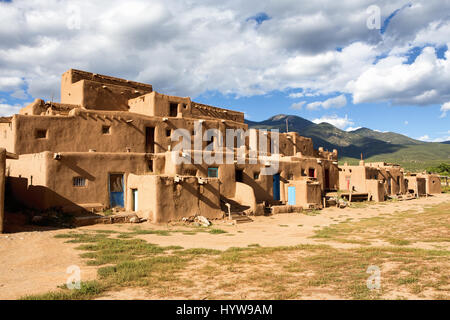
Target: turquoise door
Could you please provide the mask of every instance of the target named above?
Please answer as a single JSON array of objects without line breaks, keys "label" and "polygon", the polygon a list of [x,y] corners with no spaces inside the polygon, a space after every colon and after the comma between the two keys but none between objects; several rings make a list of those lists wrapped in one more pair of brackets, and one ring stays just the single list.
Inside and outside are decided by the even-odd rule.
[{"label": "turquoise door", "polygon": [[296,188],[294,186],[290,186],[289,188],[288,186],[288,204],[291,205],[296,205]]},{"label": "turquoise door", "polygon": [[110,174],[109,177],[109,186],[110,200],[110,204],[111,208],[118,207],[124,207],[124,187],[123,174]]},{"label": "turquoise door", "polygon": [[280,173],[273,175],[273,196],[274,200],[280,200]]}]

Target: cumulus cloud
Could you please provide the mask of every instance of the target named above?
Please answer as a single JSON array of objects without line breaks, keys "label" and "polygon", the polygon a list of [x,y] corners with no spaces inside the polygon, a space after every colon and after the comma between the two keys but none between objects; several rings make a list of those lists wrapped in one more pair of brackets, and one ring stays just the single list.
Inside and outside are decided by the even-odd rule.
[{"label": "cumulus cloud", "polygon": [[434,48],[426,47],[412,64],[406,64],[406,57],[391,56],[381,60],[376,64],[370,67],[359,76],[356,80],[351,82],[349,87],[353,93],[353,97],[354,103],[382,101],[391,101],[396,104],[426,105],[440,103],[447,101],[450,97],[450,92],[448,84],[450,80],[450,59],[438,59]]},{"label": "cumulus cloud", "polygon": [[20,110],[23,107],[20,105],[10,105],[8,104],[0,103],[0,116],[9,116],[13,114],[17,114]]},{"label": "cumulus cloud", "polygon": [[[339,117],[336,115],[333,115],[329,116],[323,116],[319,118],[314,119],[311,121],[317,124],[322,123],[328,123],[338,128],[343,130],[348,127],[354,125],[354,122],[345,115],[345,117]],[[353,128],[348,128],[351,129]],[[348,130],[351,131],[353,130]]]},{"label": "cumulus cloud", "polygon": [[339,108],[343,107],[347,105],[347,100],[345,96],[346,95],[339,95],[339,96],[327,99],[328,100],[322,101],[318,101],[310,103],[306,106],[307,109],[314,110],[321,108],[321,107],[325,109],[335,108]]},{"label": "cumulus cloud", "polygon": [[[338,95],[339,101],[322,102],[314,107],[327,109],[343,106],[346,93],[354,102],[391,101],[395,104],[428,105],[450,101],[450,90],[448,86],[450,75],[449,59],[438,59],[431,48],[426,48],[411,66],[405,63],[405,56],[412,47],[428,45],[441,46],[448,43],[450,3],[434,0],[416,1],[392,18],[383,34],[376,30],[369,30],[366,26],[368,1],[329,1],[321,0],[312,2],[248,0],[244,2],[235,0],[225,2],[185,0],[124,1],[118,0],[88,2],[79,0],[68,2],[56,0],[16,0],[0,3],[0,91],[23,97],[58,98],[60,75],[71,67],[151,83],[157,91],[184,96],[195,96],[210,91],[246,96],[265,94],[274,90],[295,90],[289,96],[293,98],[329,95]],[[405,5],[403,0],[378,2],[384,19],[391,13]]]},{"label": "cumulus cloud", "polygon": [[[447,110],[448,111],[450,111],[450,102],[447,102],[443,104],[442,105],[440,110],[442,111],[441,117],[446,117]],[[449,132],[450,134],[450,131]]]},{"label": "cumulus cloud", "polygon": [[439,142],[450,141],[450,136],[445,136],[434,138],[429,138],[431,137],[427,134],[426,134],[422,136],[417,138],[417,140],[418,140],[426,142]]},{"label": "cumulus cloud", "polygon": [[291,109],[300,110],[302,109],[306,102],[307,101],[299,101],[301,102],[294,103],[291,105]]}]

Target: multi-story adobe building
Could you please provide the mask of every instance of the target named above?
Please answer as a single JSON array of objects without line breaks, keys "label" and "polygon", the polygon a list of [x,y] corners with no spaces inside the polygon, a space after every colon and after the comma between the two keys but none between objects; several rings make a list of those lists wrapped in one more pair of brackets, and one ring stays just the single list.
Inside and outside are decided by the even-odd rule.
[{"label": "multi-story adobe building", "polygon": [[[61,86],[61,103],[47,102],[37,99],[18,113],[0,121],[0,146],[17,155],[16,160],[6,160],[7,185],[12,195],[26,206],[42,210],[58,207],[67,212],[85,210],[103,210],[114,207],[121,207],[153,222],[164,222],[194,215],[202,215],[208,218],[221,218],[224,214],[224,204],[228,202],[238,203],[256,214],[273,205],[287,205],[300,207],[321,206],[323,194],[328,190],[337,190],[339,183],[337,151],[315,150],[311,139],[299,136],[296,132],[273,133],[260,130],[249,134],[243,113],[194,102],[188,97],[169,96],[153,91],[152,85],[71,69],[63,74]],[[175,155],[189,159],[205,153],[214,157],[214,161],[196,163],[175,161]],[[179,148],[180,141],[173,141],[180,129],[194,141],[187,147]],[[237,137],[227,137],[227,130],[244,131],[241,145],[237,145]],[[205,132],[215,128],[216,135],[208,136]],[[276,168],[271,174],[265,174],[267,167]],[[233,161],[218,161],[220,157]],[[259,147],[252,149],[252,143]]]}]

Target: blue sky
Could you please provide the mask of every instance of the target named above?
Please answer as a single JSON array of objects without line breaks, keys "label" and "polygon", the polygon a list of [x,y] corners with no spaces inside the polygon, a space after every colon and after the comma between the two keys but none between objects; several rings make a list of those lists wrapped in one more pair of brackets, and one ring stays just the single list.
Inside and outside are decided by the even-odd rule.
[{"label": "blue sky", "polygon": [[393,131],[426,141],[450,141],[450,17],[450,3],[437,0],[399,1],[304,1],[243,1],[231,0],[226,2],[181,0],[123,1],[118,0],[89,2],[78,0],[68,2],[55,0],[0,1],[0,115],[11,115],[36,98],[59,101],[60,75],[70,67],[150,83],[158,92],[191,97],[200,102],[243,111],[249,120],[260,121],[280,113],[297,115],[315,122],[329,122],[344,130],[366,127],[381,131]]}]

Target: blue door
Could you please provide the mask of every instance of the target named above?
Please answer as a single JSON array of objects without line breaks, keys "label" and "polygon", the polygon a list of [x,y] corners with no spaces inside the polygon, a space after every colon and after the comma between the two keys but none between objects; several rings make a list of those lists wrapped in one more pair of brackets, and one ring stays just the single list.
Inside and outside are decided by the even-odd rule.
[{"label": "blue door", "polygon": [[278,173],[274,175],[273,176],[273,196],[274,200],[280,200],[280,174]]},{"label": "blue door", "polygon": [[288,204],[291,205],[296,205],[296,188],[293,186],[289,186],[288,189]]},{"label": "blue door", "polygon": [[110,174],[109,177],[109,184],[110,200],[110,204],[111,208],[118,207],[124,207],[124,187],[123,174]]}]

